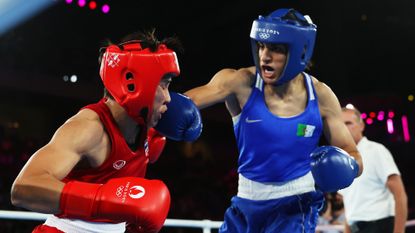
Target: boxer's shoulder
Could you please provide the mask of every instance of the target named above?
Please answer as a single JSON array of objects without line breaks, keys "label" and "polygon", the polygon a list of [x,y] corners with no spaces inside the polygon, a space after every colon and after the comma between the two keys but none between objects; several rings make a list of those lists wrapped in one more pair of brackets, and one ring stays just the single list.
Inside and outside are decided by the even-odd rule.
[{"label": "boxer's shoulder", "polygon": [[[81,144],[86,143],[90,145],[100,142],[102,138],[105,134],[105,130],[103,125],[98,115],[93,111],[88,109],[84,109],[79,112],[75,115],[68,119],[57,131],[57,135],[63,135],[67,138],[71,138],[72,141],[77,142]],[[85,142],[81,143],[80,142]]]}]

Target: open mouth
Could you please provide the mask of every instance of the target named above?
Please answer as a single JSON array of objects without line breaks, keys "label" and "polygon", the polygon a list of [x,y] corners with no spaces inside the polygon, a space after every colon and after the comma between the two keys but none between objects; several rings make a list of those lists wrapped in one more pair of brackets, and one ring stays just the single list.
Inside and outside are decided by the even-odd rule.
[{"label": "open mouth", "polygon": [[273,76],[275,72],[274,68],[270,67],[272,66],[262,65],[261,67],[263,72],[263,76],[267,78],[269,78]]}]

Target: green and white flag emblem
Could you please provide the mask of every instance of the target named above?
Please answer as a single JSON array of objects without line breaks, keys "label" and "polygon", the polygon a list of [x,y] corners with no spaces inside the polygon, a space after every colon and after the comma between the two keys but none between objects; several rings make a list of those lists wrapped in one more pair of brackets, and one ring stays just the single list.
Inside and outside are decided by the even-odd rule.
[{"label": "green and white flag emblem", "polygon": [[315,126],[311,125],[303,124],[298,124],[297,129],[297,134],[295,135],[305,137],[310,137],[312,136],[315,129]]}]

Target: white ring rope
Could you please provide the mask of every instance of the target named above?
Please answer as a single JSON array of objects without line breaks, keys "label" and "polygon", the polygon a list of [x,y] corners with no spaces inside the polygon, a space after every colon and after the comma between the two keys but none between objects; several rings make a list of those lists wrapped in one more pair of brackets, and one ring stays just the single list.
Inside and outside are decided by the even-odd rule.
[{"label": "white ring rope", "polygon": [[[169,227],[177,227],[196,228],[200,228],[204,230],[203,232],[210,232],[210,229],[218,229],[221,225],[223,221],[199,220],[195,220],[173,219],[167,219],[164,226]],[[41,221],[46,219],[50,214],[44,214],[35,212],[21,211],[16,211],[0,210],[0,219],[23,220],[30,220]],[[320,231],[327,230],[334,230],[343,231],[344,227],[343,225],[318,225],[316,230]],[[415,226],[415,219],[413,220],[408,220],[406,223],[406,227]]]}]

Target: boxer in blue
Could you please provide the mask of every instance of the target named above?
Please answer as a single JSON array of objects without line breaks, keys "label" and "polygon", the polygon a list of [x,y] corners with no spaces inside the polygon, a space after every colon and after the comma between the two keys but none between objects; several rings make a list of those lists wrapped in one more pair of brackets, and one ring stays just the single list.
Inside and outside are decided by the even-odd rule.
[{"label": "boxer in blue", "polygon": [[[279,9],[264,17],[260,16],[253,23],[250,35],[255,66],[238,69],[224,69],[215,74],[211,81],[205,85],[189,90],[185,94],[191,98],[200,109],[224,101],[233,120],[234,130],[239,151],[238,170],[239,176],[238,191],[226,213],[220,232],[272,233],[279,232],[315,232],[319,209],[323,201],[323,193],[343,188],[349,185],[355,177],[361,174],[363,168],[360,155],[351,136],[342,120],[342,113],[338,99],[329,87],[304,71],[309,62],[313,52],[317,29],[308,16],[304,16],[294,9]],[[319,140],[323,133],[330,146],[318,147]]]}]

